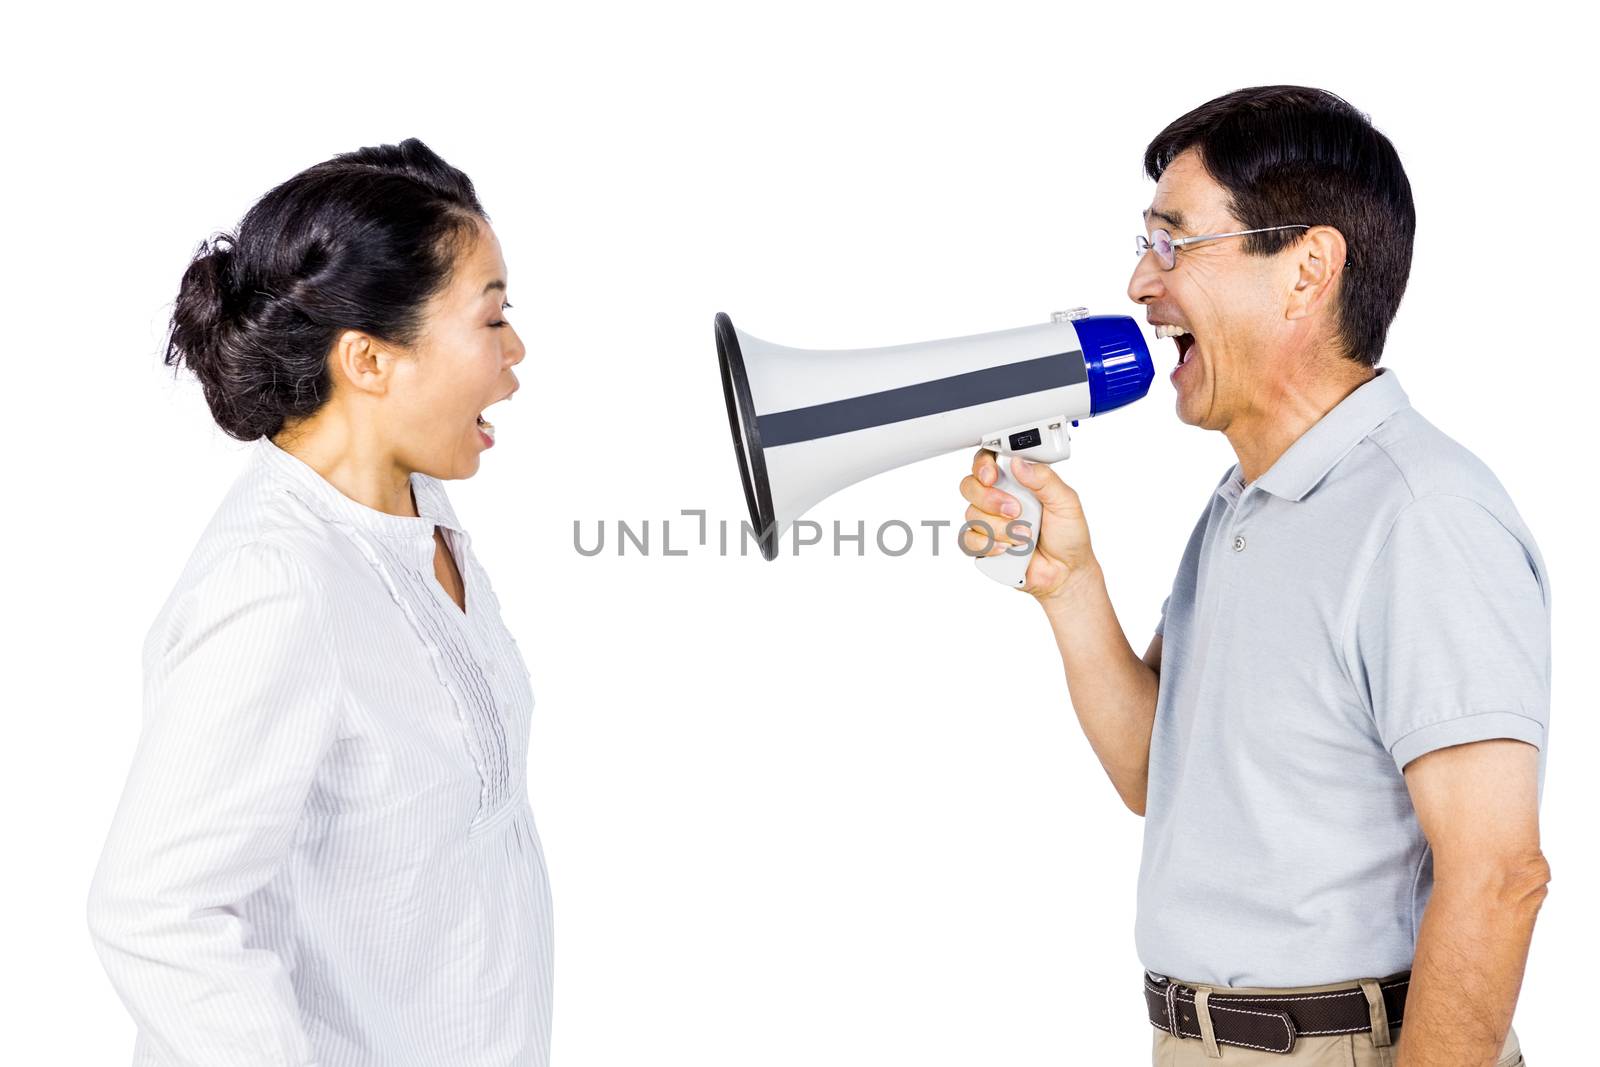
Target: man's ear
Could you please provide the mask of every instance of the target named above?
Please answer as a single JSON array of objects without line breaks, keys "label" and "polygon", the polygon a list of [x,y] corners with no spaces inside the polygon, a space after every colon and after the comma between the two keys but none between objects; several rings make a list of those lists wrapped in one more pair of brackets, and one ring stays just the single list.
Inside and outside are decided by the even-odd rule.
[{"label": "man's ear", "polygon": [[1293,261],[1296,273],[1286,309],[1286,318],[1292,320],[1307,318],[1333,296],[1337,280],[1345,268],[1348,253],[1344,236],[1332,226],[1318,225],[1307,230],[1296,247]]}]

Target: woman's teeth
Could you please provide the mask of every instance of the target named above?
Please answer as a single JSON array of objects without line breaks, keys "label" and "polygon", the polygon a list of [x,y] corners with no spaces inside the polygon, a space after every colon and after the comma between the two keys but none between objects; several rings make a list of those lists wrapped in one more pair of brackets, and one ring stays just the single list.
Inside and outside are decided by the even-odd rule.
[{"label": "woman's teeth", "polygon": [[495,438],[495,430],[493,424],[486,420],[481,413],[477,417],[477,423],[480,429],[492,440]]}]

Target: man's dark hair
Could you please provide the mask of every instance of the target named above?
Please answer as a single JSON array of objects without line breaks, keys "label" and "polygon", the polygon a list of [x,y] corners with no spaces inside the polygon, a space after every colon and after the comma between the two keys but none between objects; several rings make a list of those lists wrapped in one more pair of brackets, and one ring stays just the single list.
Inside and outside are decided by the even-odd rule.
[{"label": "man's dark hair", "polygon": [[[1206,170],[1230,195],[1230,209],[1245,229],[1296,223],[1333,226],[1345,237],[1350,262],[1340,278],[1337,309],[1338,337],[1345,356],[1375,367],[1407,283],[1413,247],[1415,213],[1409,182],[1392,142],[1372,126],[1368,117],[1339,97],[1324,90],[1298,86],[1263,86],[1237,90],[1209,101],[1172,122],[1151,141],[1144,155],[1144,169],[1153,180],[1184,150],[1195,147]],[[1281,230],[1242,238],[1247,253],[1271,254],[1302,238],[1304,231]]]}]

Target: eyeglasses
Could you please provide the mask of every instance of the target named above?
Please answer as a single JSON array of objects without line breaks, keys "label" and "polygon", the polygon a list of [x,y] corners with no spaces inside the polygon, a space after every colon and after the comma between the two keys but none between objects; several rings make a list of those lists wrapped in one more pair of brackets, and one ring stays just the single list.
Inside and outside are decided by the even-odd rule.
[{"label": "eyeglasses", "polygon": [[1162,228],[1152,230],[1150,239],[1141,234],[1136,237],[1136,247],[1140,257],[1153,250],[1163,270],[1171,270],[1175,267],[1176,252],[1183,247],[1202,242],[1292,228],[1310,228],[1308,224],[1290,224],[1285,225],[1222,233],[1202,235],[1173,239],[1168,231]]}]

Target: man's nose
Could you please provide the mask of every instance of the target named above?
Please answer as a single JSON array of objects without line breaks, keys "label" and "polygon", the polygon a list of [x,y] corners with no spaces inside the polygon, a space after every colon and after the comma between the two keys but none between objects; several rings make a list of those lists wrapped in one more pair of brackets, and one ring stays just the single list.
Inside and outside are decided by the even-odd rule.
[{"label": "man's nose", "polygon": [[1163,272],[1156,261],[1155,253],[1147,251],[1139,260],[1130,279],[1127,291],[1130,300],[1140,304],[1148,304],[1159,298],[1164,292],[1162,277]]}]

